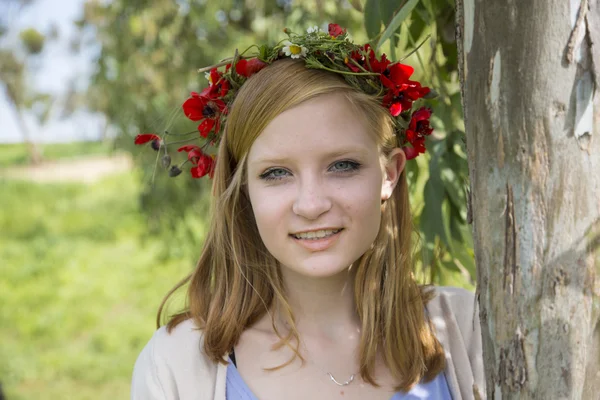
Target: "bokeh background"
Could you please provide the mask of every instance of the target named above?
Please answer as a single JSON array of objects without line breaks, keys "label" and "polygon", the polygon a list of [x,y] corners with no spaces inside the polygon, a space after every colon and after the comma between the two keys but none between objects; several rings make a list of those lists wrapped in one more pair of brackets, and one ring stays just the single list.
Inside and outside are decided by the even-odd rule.
[{"label": "bokeh background", "polygon": [[[416,275],[423,282],[473,288],[475,269],[466,195],[468,182],[463,125],[454,36],[454,2],[450,0],[75,0],[1,0],[0,5],[0,384],[7,400],[127,398],[134,359],[155,330],[156,310],[165,293],[194,267],[206,229],[210,180],[193,180],[185,174],[173,179],[157,163],[156,154],[148,147],[134,147],[133,139],[137,133],[188,132],[196,126],[182,115],[180,106],[191,91],[200,91],[208,82],[196,71],[255,43],[280,41],[284,26],[298,33],[315,24],[325,30],[329,21],[347,28],[356,43],[372,42],[391,58],[415,66],[417,78],[440,94],[433,102],[435,132],[428,140],[428,153],[409,165],[419,256]],[[170,306],[174,310],[183,302],[181,294]]]}]

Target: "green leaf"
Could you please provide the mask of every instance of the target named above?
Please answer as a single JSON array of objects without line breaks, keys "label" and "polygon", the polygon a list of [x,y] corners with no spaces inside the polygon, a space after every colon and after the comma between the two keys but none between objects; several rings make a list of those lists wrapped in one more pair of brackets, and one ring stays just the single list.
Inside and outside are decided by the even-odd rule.
[{"label": "green leaf", "polygon": [[445,189],[452,203],[458,208],[464,206],[465,202],[462,195],[461,183],[458,179],[454,171],[449,168],[445,167],[441,169],[441,179],[443,183]]},{"label": "green leaf", "polygon": [[364,11],[360,0],[348,0],[351,6],[356,10],[360,12]]},{"label": "green leaf", "polygon": [[430,245],[435,242],[436,236],[443,240],[444,243],[448,244],[448,238],[444,226],[444,222],[442,208],[443,201],[445,198],[445,190],[440,175],[439,165],[435,154],[434,154],[429,165],[430,175],[424,189],[424,198],[425,202],[420,222],[420,227],[424,234],[426,245]]},{"label": "green leaf", "polygon": [[365,6],[364,19],[366,32],[370,40],[375,39],[380,32],[381,26],[380,5],[379,0],[367,0]]},{"label": "green leaf", "polygon": [[390,24],[386,28],[384,32],[380,38],[378,43],[376,49],[380,48],[384,42],[391,38],[394,33],[401,25],[404,20],[408,17],[410,13],[419,1],[420,0],[408,0],[402,8],[398,12],[394,17]]},{"label": "green leaf", "polygon": [[465,220],[461,214],[460,209],[453,204],[452,202],[448,202],[448,222],[449,226],[448,228],[450,237],[452,238],[452,244],[459,244],[463,243],[463,237],[461,227],[464,223]]},{"label": "green leaf", "polygon": [[455,262],[458,261],[468,272],[472,280],[475,280],[476,276],[476,268],[474,256],[473,249],[468,247],[464,245],[455,245],[455,251],[453,255]]},{"label": "green leaf", "polygon": [[380,10],[380,15],[382,23],[386,26],[390,24],[392,20],[395,13],[399,7],[398,6],[402,3],[398,0],[379,0]]},{"label": "green leaf", "polygon": [[[410,24],[408,26],[409,37],[413,39],[416,43],[421,37],[425,28],[427,25],[421,16],[418,12],[413,12],[411,16]],[[420,5],[417,5],[414,11],[419,9]],[[406,44],[410,47],[410,42]]]},{"label": "green leaf", "polygon": [[[381,20],[384,26],[388,26],[391,22],[399,6],[402,2],[398,0],[380,0],[380,14]],[[399,36],[401,32],[401,25],[394,33],[390,42],[390,56],[392,56],[392,60],[395,60],[394,53],[399,41]]]}]

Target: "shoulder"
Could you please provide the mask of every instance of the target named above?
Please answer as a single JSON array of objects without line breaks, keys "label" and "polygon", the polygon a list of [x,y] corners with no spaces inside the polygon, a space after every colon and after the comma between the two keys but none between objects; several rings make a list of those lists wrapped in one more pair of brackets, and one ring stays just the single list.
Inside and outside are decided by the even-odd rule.
[{"label": "shoulder", "polygon": [[479,339],[475,342],[480,343],[481,337],[481,331],[479,322],[478,307],[474,293],[462,288],[452,287],[433,287],[434,296],[429,302],[426,307],[431,320],[439,334],[453,336],[460,334],[465,344],[473,343],[471,339]]},{"label": "shoulder", "polygon": [[202,349],[202,331],[196,327],[192,320],[187,320],[174,327],[170,332],[163,326],[157,330],[139,355],[134,367],[131,392],[131,399],[173,399],[186,398],[185,393],[197,391],[200,387],[204,390],[213,385],[216,375],[217,365],[206,356]]},{"label": "shoulder", "polygon": [[469,321],[472,322],[477,306],[474,293],[462,288],[454,287],[432,287],[434,296],[427,305],[428,310],[431,318],[439,317],[446,318],[454,317],[461,325]]},{"label": "shoulder", "polygon": [[483,364],[482,339],[477,299],[473,293],[465,289],[450,287],[433,287],[434,296],[426,305],[428,315],[435,330],[437,338],[441,343],[446,353],[447,363],[446,375],[449,385],[454,393],[460,393],[462,399],[472,399],[474,390],[479,390],[481,398],[485,390],[485,380]]}]

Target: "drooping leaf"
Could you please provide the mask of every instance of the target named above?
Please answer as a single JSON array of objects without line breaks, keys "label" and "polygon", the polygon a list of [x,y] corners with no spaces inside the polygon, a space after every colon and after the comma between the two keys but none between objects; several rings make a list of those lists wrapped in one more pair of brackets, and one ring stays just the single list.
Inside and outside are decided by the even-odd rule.
[{"label": "drooping leaf", "polygon": [[[380,14],[381,20],[384,26],[388,26],[391,22],[395,14],[401,6],[402,2],[398,0],[380,0]],[[402,25],[401,24],[391,37],[390,50],[390,57],[394,53],[399,41],[399,36],[401,33],[401,29]],[[395,60],[395,57],[391,58]]]},{"label": "drooping leaf", "polygon": [[433,243],[437,236],[447,244],[449,242],[444,227],[444,222],[443,218],[442,205],[445,198],[445,190],[440,175],[440,171],[438,161],[435,154],[433,154],[429,165],[430,176],[424,188],[424,198],[425,202],[421,217],[420,227],[424,234],[426,242]]},{"label": "drooping leaf", "polygon": [[[421,9],[421,4],[418,4],[415,8],[414,12],[411,14],[411,18],[410,23],[408,26],[408,31],[409,37],[413,39],[414,41],[418,41],[420,37],[421,37],[426,26],[425,22],[421,16],[420,13],[416,12],[420,7]],[[409,46],[411,46],[409,42]]]},{"label": "drooping leaf", "polygon": [[379,0],[367,0],[365,5],[364,18],[365,27],[369,40],[374,40],[380,32],[381,28],[381,22],[380,5]]},{"label": "drooping leaf", "polygon": [[396,14],[379,39],[376,49],[381,48],[382,44],[392,37],[394,33],[401,25],[404,21],[410,14],[413,9],[420,0],[408,0],[400,10]]},{"label": "drooping leaf", "polygon": [[463,199],[460,183],[455,172],[450,168],[446,167],[442,167],[440,170],[441,176],[440,176],[445,190],[454,206],[459,207],[464,204],[464,197]]}]

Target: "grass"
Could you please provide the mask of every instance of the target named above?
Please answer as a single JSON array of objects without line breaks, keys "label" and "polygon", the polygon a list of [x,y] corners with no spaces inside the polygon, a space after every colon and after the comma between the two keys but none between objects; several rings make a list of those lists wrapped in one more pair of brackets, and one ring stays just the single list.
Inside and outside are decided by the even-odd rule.
[{"label": "grass", "polygon": [[[60,159],[93,155],[109,155],[113,150],[113,145],[109,142],[76,142],[72,143],[38,144],[45,161],[52,161]],[[25,165],[29,164],[30,160],[26,144],[21,143],[15,144],[0,144],[0,167],[17,166]]]},{"label": "grass", "polygon": [[145,218],[138,208],[139,179],[130,174],[108,178],[92,186],[77,184],[35,184],[19,181],[0,180],[0,299],[0,379],[9,400],[83,399],[127,398],[132,368],[137,356],[154,331],[155,312],[163,294],[190,270],[197,255],[188,243],[201,241],[203,225],[197,220],[193,239],[182,238],[169,241],[147,235]]}]

